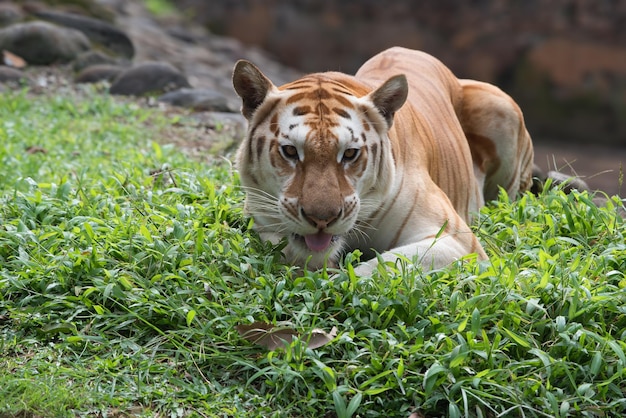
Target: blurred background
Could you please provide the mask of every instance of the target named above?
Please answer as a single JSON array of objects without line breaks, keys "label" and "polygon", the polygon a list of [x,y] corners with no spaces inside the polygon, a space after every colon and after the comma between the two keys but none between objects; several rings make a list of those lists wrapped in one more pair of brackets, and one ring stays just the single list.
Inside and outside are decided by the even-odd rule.
[{"label": "blurred background", "polygon": [[211,33],[235,38],[246,44],[258,46],[283,64],[304,72],[336,70],[352,73],[368,58],[387,47],[396,45],[423,50],[438,57],[459,77],[492,82],[510,94],[521,106],[536,147],[536,163],[545,170],[554,169],[583,177],[592,189],[600,188],[612,194],[622,192],[620,170],[626,159],[626,0],[526,0],[522,1],[488,0],[459,1],[455,0],[420,1],[410,0],[176,0],[175,5],[184,15],[209,29]]}]

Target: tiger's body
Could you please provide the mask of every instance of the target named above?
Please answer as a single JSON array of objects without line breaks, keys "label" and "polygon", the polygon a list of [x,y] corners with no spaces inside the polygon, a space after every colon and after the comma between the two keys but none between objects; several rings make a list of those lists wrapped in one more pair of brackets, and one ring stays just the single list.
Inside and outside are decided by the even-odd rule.
[{"label": "tiger's body", "polygon": [[[385,51],[366,62],[354,76],[333,72],[312,74],[277,88],[252,64],[242,60],[236,65],[233,78],[235,89],[242,99],[242,112],[249,122],[248,134],[239,148],[236,160],[242,184],[246,190],[246,211],[252,215],[262,238],[276,242],[287,236],[288,242],[283,253],[291,263],[315,268],[336,263],[342,251],[360,249],[368,259],[380,252],[384,260],[395,260],[398,254],[414,259],[427,268],[440,268],[472,252],[484,260],[487,255],[467,224],[487,199],[496,198],[500,186],[512,197],[530,187],[533,162],[532,144],[519,108],[510,97],[492,85],[470,80],[459,80],[439,61],[425,53],[396,47]],[[367,274],[375,265],[375,260],[359,267],[359,273]]]}]

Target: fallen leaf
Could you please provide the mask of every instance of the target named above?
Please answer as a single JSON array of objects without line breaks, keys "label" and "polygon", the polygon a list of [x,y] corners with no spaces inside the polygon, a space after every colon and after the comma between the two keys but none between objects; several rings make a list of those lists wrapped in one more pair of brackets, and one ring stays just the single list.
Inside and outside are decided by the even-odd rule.
[{"label": "fallen leaf", "polygon": [[25,60],[19,56],[6,50],[3,50],[3,61],[5,65],[11,67],[20,69],[25,68],[27,64]]},{"label": "fallen leaf", "polygon": [[24,150],[29,154],[35,154],[39,153],[46,154],[47,152],[47,150],[42,147],[38,146],[29,146]]},{"label": "fallen leaf", "polygon": [[337,328],[333,327],[330,332],[326,332],[320,329],[316,329],[312,330],[310,334],[302,337],[303,341],[308,342],[308,348],[315,349],[323,346],[327,344],[335,338],[337,334]]},{"label": "fallen leaf", "polygon": [[263,322],[254,322],[253,324],[247,325],[238,325],[234,327],[243,338],[255,344],[260,345],[270,350],[284,347],[290,343],[295,338],[301,338],[312,349],[318,348],[330,342],[337,334],[336,326],[328,333],[320,329],[314,329],[308,334],[302,336],[295,330],[285,327],[279,327]]},{"label": "fallen leaf", "polygon": [[235,327],[241,336],[246,340],[258,345],[264,346],[270,350],[274,350],[289,344],[293,337],[297,337],[297,332],[286,328],[276,328],[271,324],[260,322],[256,322],[249,325],[238,325]]}]

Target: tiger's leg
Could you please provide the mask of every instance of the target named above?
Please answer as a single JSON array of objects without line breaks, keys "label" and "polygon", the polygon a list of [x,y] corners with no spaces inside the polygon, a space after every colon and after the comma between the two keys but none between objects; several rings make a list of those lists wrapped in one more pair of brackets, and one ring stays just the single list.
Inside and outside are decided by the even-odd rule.
[{"label": "tiger's leg", "polygon": [[487,83],[471,80],[459,80],[463,89],[463,99],[461,107],[457,111],[460,122],[470,147],[476,178],[483,186],[485,202],[497,198],[499,187],[503,187],[511,198],[530,188],[532,184],[533,150],[531,139],[525,127],[523,116],[519,107],[512,98],[495,86]]},{"label": "tiger's leg", "polygon": [[[396,262],[400,257],[404,257],[411,261],[415,260],[425,271],[429,271],[442,268],[448,266],[453,262],[471,253],[475,254],[480,261],[488,258],[477,240],[474,251],[468,251],[467,245],[449,235],[438,238],[431,238],[394,248],[381,254],[380,257],[383,262]],[[355,269],[356,274],[362,276],[369,276],[377,267],[379,259],[375,258],[358,265]]]},{"label": "tiger's leg", "polygon": [[[421,231],[431,231],[413,236],[405,237],[400,245],[382,253],[377,257],[358,265],[355,270],[358,275],[369,275],[376,268],[380,257],[385,262],[394,262],[400,257],[404,257],[419,264],[424,271],[428,271],[445,267],[469,254],[475,254],[480,261],[488,258],[476,236],[462,219],[455,213],[447,220],[440,220],[431,225],[415,229]],[[451,206],[450,211],[455,212]],[[442,227],[437,227],[443,223]]]}]

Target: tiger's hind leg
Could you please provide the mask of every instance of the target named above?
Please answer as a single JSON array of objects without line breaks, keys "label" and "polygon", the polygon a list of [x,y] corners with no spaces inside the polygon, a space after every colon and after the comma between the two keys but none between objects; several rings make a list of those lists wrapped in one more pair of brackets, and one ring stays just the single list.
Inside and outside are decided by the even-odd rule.
[{"label": "tiger's hind leg", "polygon": [[499,187],[503,187],[511,198],[531,187],[534,154],[530,136],[526,130],[521,110],[512,98],[498,88],[490,84],[472,80],[459,80],[463,89],[463,99],[461,107],[457,109],[458,117],[470,147],[474,166],[474,171],[478,182],[482,183],[485,201],[497,198]]}]

